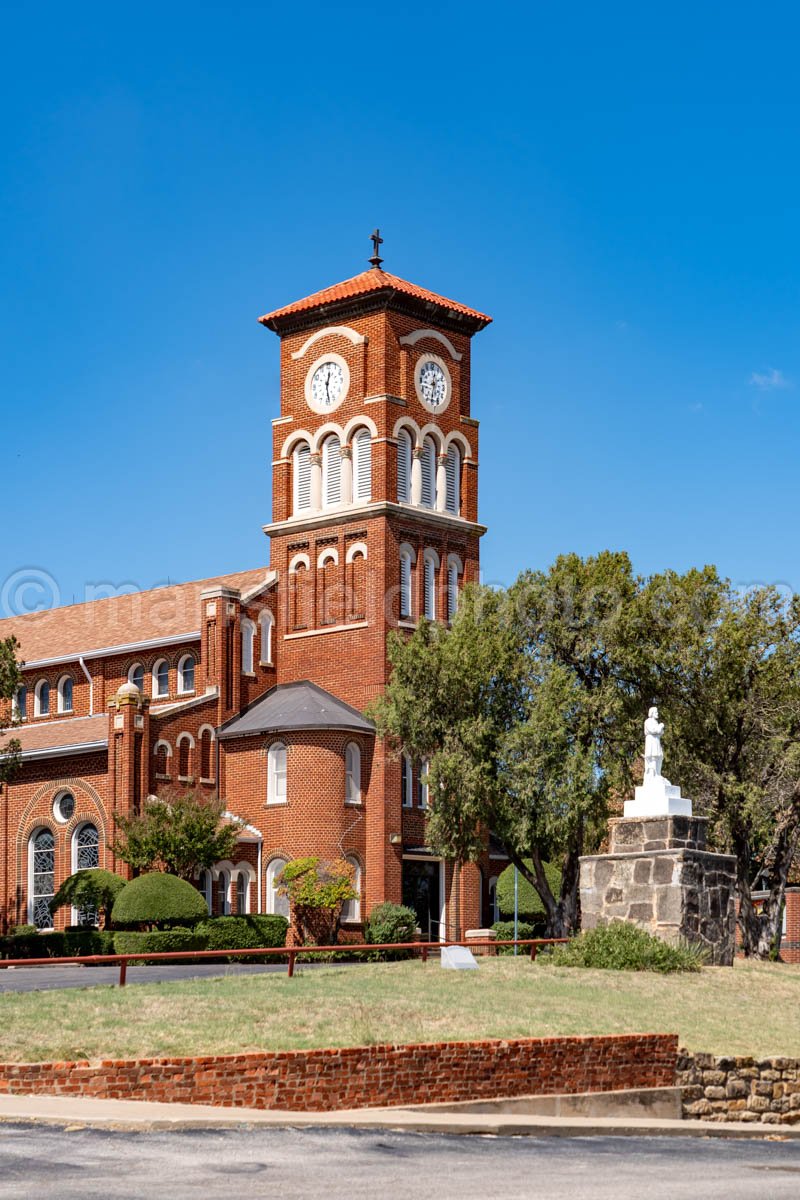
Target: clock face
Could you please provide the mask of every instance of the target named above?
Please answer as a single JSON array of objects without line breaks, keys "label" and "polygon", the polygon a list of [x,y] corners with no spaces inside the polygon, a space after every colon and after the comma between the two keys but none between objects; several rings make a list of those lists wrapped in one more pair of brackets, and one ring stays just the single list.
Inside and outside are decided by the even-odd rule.
[{"label": "clock face", "polygon": [[342,397],[344,386],[344,373],[341,365],[333,360],[325,360],[316,367],[311,378],[311,398],[320,411],[335,407]]},{"label": "clock face", "polygon": [[444,405],[447,395],[447,382],[444,370],[438,362],[431,360],[424,362],[419,372],[419,388],[421,399],[433,409],[438,409]]}]

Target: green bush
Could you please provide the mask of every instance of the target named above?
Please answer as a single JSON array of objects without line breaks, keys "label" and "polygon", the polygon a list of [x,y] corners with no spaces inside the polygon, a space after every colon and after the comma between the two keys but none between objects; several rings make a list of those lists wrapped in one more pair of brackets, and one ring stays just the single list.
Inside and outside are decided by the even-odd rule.
[{"label": "green bush", "polygon": [[111,914],[113,923],[118,927],[147,926],[161,927],[178,925],[193,926],[208,916],[208,911],[205,901],[200,893],[192,884],[166,873],[153,872],[138,877],[126,884],[115,900]]},{"label": "green bush", "polygon": [[[491,927],[497,934],[497,941],[514,939],[514,921],[497,921]],[[517,936],[519,940],[539,936],[534,930],[533,924],[520,920],[518,923]],[[513,954],[513,947],[498,947],[497,954]],[[519,948],[517,952],[525,952],[526,948]]]},{"label": "green bush", "polygon": [[[376,906],[370,913],[364,927],[364,941],[373,944],[383,944],[411,942],[416,940],[417,917],[414,911],[407,907],[390,902],[385,902]],[[414,956],[411,949],[401,951],[377,951],[369,957],[375,959],[396,959]]]},{"label": "green bush", "polygon": [[[518,910],[519,918],[534,923],[540,924],[545,915],[544,907],[538,894],[530,882],[520,873],[518,879]],[[500,874],[497,884],[497,904],[502,917],[513,918],[514,912],[514,866],[509,866]],[[548,883],[555,897],[559,896],[561,885],[561,870],[556,864],[545,862],[543,866]],[[532,864],[530,860],[525,860],[526,865],[532,872]]]},{"label": "green bush", "polygon": [[117,931],[114,935],[114,953],[121,954],[161,953],[203,950],[207,948],[207,939],[200,931],[183,928],[176,928],[145,932]]},{"label": "green bush", "polygon": [[90,928],[62,931],[39,932],[34,926],[20,926],[14,934],[0,939],[0,954],[7,959],[19,959],[53,958],[113,954],[113,933]]},{"label": "green bush", "polygon": [[50,904],[52,914],[68,905],[78,909],[94,909],[105,916],[107,921],[116,898],[126,885],[126,880],[115,873],[99,868],[90,868],[78,871],[67,878],[59,888]]},{"label": "green bush", "polygon": [[[289,923],[285,917],[277,915],[252,915],[211,917],[196,927],[196,932],[205,937],[208,950],[229,950],[268,947],[281,947],[285,945]],[[265,956],[262,960],[258,956],[248,955],[239,960],[247,962],[280,961],[280,955]],[[231,956],[231,961],[239,961],[236,956]]]},{"label": "green bush", "polygon": [[539,960],[557,966],[636,971],[652,971],[662,973],[699,971],[707,956],[700,946],[668,943],[632,924],[616,921],[579,934],[567,944],[556,946]]}]

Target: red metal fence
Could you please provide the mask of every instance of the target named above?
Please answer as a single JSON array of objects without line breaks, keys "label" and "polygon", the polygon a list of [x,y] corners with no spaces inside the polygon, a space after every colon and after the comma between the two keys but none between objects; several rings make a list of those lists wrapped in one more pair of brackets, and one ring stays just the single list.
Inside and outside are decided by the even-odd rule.
[{"label": "red metal fence", "polygon": [[94,965],[120,965],[119,986],[125,986],[128,963],[143,961],[150,963],[184,963],[188,961],[261,956],[272,957],[284,956],[287,960],[287,975],[292,978],[298,956],[335,953],[340,959],[349,955],[401,950],[419,953],[423,963],[427,962],[430,953],[440,952],[443,947],[464,946],[469,949],[520,946],[528,947],[531,961],[535,960],[539,947],[568,942],[567,938],[550,939],[484,940],[374,944],[353,944],[322,946],[301,946],[250,948],[233,948],[225,950],[213,950],[77,956],[57,958],[0,960],[0,969],[19,967],[52,967],[71,964]]}]

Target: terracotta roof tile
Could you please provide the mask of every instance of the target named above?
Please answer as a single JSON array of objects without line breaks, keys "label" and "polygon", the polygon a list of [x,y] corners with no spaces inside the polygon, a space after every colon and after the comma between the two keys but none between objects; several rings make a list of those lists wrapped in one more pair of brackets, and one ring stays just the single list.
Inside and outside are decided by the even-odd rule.
[{"label": "terracotta roof tile", "polygon": [[215,584],[238,590],[251,589],[267,577],[266,567],[147,591],[137,592],[0,620],[0,640],[14,634],[21,645],[21,657],[27,663],[82,654],[91,657],[91,652],[118,645],[164,639],[198,631],[201,621],[199,594]]},{"label": "terracotta roof tile", "polygon": [[372,268],[336,285],[329,287],[262,316],[258,321],[269,326],[283,318],[337,302],[381,291],[394,292],[443,307],[454,313],[461,314],[485,325],[491,322],[491,318],[458,302],[446,298],[378,268]]},{"label": "terracotta roof tile", "polygon": [[32,753],[48,749],[66,749],[70,747],[99,742],[107,743],[108,733],[108,714],[103,713],[93,716],[68,719],[56,719],[29,725],[22,725],[8,733],[20,742],[23,753]]}]

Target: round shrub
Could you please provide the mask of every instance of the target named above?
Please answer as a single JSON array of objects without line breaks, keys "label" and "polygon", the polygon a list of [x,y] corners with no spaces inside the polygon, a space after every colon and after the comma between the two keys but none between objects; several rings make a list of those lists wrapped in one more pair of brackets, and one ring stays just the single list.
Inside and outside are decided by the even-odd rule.
[{"label": "round shrub", "polygon": [[706,959],[706,953],[696,945],[668,943],[636,926],[625,922],[616,921],[581,933],[567,944],[555,946],[550,953],[542,957],[540,961],[558,966],[637,971],[652,971],[662,973],[699,971]]},{"label": "round shrub", "polygon": [[178,928],[145,932],[117,931],[114,935],[114,953],[121,954],[159,953],[203,950],[207,948],[206,938],[196,930]]},{"label": "round shrub", "polygon": [[[514,921],[509,921],[498,921],[493,924],[492,929],[496,932],[498,941],[514,940]],[[532,938],[538,936],[534,930],[534,926],[530,923],[519,920],[517,928],[517,939]],[[497,954],[513,954],[514,947],[497,947]],[[518,948],[518,952],[526,952],[526,947]]]},{"label": "round shrub", "polygon": [[[518,879],[518,912],[520,919],[540,923],[545,914],[545,909],[539,896],[532,884],[520,873]],[[506,867],[497,879],[497,902],[502,918],[514,918],[514,866]],[[543,865],[546,878],[554,896],[558,897],[561,886],[561,870],[556,864],[545,862]],[[532,872],[532,864],[530,860],[525,860],[525,864]]]},{"label": "round shrub", "polygon": [[78,871],[67,878],[59,888],[50,904],[52,914],[68,905],[78,909],[93,908],[105,914],[107,919],[116,898],[126,885],[126,880],[115,873],[99,868],[91,868]]},{"label": "round shrub", "polygon": [[[417,918],[415,912],[410,908],[390,902],[385,902],[376,906],[370,913],[365,924],[365,942],[373,944],[403,943],[415,941],[416,937]],[[376,952],[376,957],[397,958],[412,956],[413,950],[391,951]]]},{"label": "round shrub", "polygon": [[153,872],[138,877],[126,884],[115,900],[112,911],[112,921],[117,926],[140,926],[162,927],[166,925],[181,925],[192,926],[209,915],[205,901],[198,890],[191,884],[172,875],[158,872]]}]

